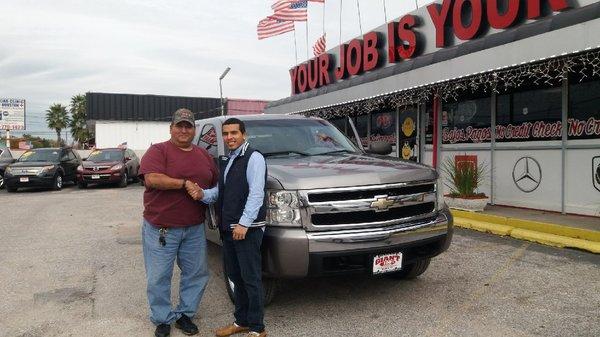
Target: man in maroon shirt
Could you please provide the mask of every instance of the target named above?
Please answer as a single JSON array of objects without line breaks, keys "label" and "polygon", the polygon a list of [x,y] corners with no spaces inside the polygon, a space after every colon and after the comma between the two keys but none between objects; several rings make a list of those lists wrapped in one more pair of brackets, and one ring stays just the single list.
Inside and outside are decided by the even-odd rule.
[{"label": "man in maroon shirt", "polygon": [[[156,326],[155,337],[165,337],[170,335],[170,324],[175,320],[175,326],[188,335],[198,334],[198,328],[191,320],[196,312],[208,280],[208,268],[206,258],[206,242],[203,224],[205,215],[206,206],[195,201],[187,192],[186,187],[198,185],[203,188],[213,187],[218,179],[218,171],[211,157],[205,149],[192,144],[195,133],[194,115],[189,109],[179,109],[174,113],[170,129],[171,139],[165,142],[152,145],[141,159],[140,176],[144,179],[146,188],[143,199],[144,205],[142,235],[144,259],[147,278],[147,295],[151,311],[150,319]],[[173,310],[170,299],[172,274],[175,259],[181,271],[178,306]]]}]

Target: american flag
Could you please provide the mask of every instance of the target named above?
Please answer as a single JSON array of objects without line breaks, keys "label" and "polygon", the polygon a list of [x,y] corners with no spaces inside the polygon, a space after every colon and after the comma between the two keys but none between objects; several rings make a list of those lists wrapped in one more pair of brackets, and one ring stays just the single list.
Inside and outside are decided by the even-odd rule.
[{"label": "american flag", "polygon": [[270,16],[272,18],[285,21],[307,21],[307,0],[279,0],[271,6],[274,12],[274,14]]},{"label": "american flag", "polygon": [[274,19],[269,17],[259,21],[257,28],[258,38],[259,40],[278,35],[294,30],[294,23],[291,21],[285,21]]},{"label": "american flag", "polygon": [[325,52],[326,44],[326,37],[324,33],[315,43],[313,46],[313,52],[315,57],[317,57]]}]

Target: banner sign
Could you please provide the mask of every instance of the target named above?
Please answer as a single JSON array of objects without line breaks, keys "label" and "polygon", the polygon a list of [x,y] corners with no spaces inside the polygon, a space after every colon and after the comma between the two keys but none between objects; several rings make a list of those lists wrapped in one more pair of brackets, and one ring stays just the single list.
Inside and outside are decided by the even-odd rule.
[{"label": "banner sign", "polygon": [[[529,141],[559,139],[562,137],[562,121],[538,121],[534,122],[526,122],[518,124],[496,125],[496,141]],[[443,128],[442,133],[442,140],[444,144],[465,143],[476,143],[487,142],[491,140],[491,127],[479,128],[468,126],[465,128]],[[600,138],[600,119],[591,117],[586,120],[573,119],[573,118],[568,119],[568,135],[569,139],[585,138]]]},{"label": "banner sign", "polygon": [[[507,0],[505,4],[496,0],[443,0],[442,3],[427,4],[428,17],[422,17],[410,14],[405,15],[398,20],[387,23],[386,32],[371,31],[358,38],[339,46],[339,56],[329,53],[322,54],[289,70],[291,83],[292,95],[303,93],[357,75],[391,64],[414,58],[424,53],[424,43],[426,38],[435,38],[435,47],[439,49],[451,46],[455,38],[464,41],[472,40],[486,34],[491,29],[506,29],[546,16],[551,12],[561,12],[567,10],[573,6],[569,0]],[[422,36],[420,26],[432,25],[436,36]],[[551,11],[544,10],[546,5]]]},{"label": "banner sign", "polygon": [[25,130],[25,99],[0,98],[0,129],[9,130]]}]

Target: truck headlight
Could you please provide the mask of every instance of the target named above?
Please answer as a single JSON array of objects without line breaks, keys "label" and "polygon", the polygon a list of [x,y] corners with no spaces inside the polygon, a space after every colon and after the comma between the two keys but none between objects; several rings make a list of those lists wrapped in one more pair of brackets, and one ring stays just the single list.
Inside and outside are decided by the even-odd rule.
[{"label": "truck headlight", "polygon": [[5,170],[4,174],[7,175],[12,175],[12,170],[10,166],[9,166],[5,168]]},{"label": "truck headlight", "polygon": [[300,227],[301,224],[300,219],[300,215],[298,195],[296,191],[268,191],[268,203],[267,222],[272,225],[279,226],[283,226]]},{"label": "truck headlight", "polygon": [[436,209],[439,210],[443,209],[445,206],[444,196],[443,189],[444,184],[443,183],[443,179],[441,175],[440,173],[436,181],[436,197],[437,195],[436,202]]}]

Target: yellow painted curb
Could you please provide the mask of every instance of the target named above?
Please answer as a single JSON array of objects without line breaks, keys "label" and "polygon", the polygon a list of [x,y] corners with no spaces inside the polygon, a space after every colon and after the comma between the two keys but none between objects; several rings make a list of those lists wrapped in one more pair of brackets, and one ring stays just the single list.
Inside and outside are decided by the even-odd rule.
[{"label": "yellow painted curb", "polygon": [[589,241],[600,242],[600,231],[595,231],[583,229],[548,223],[512,218],[508,218],[508,224],[514,227],[533,231],[540,232],[573,238],[576,239],[581,239]]},{"label": "yellow painted curb", "polygon": [[596,242],[600,242],[600,231],[596,231],[571,227],[563,225],[514,218],[481,213],[456,210],[451,210],[453,216],[460,218],[464,218],[473,220],[493,223],[523,229],[555,235]]},{"label": "yellow painted curb", "polygon": [[460,218],[454,218],[455,225],[461,227],[495,234],[505,236],[509,235],[513,228],[514,227],[494,223],[474,220],[470,219]]},{"label": "yellow painted curb", "polygon": [[472,218],[467,218],[454,216],[454,226],[505,236],[510,236],[517,239],[521,239],[561,248],[565,247],[576,248],[589,251],[595,253],[600,253],[600,242],[576,238],[526,229],[497,223],[475,220]]},{"label": "yellow painted curb", "polygon": [[582,249],[595,253],[600,253],[600,242],[597,242],[550,234],[525,229],[515,228],[511,233],[511,237],[540,243],[558,247],[566,247]]}]

